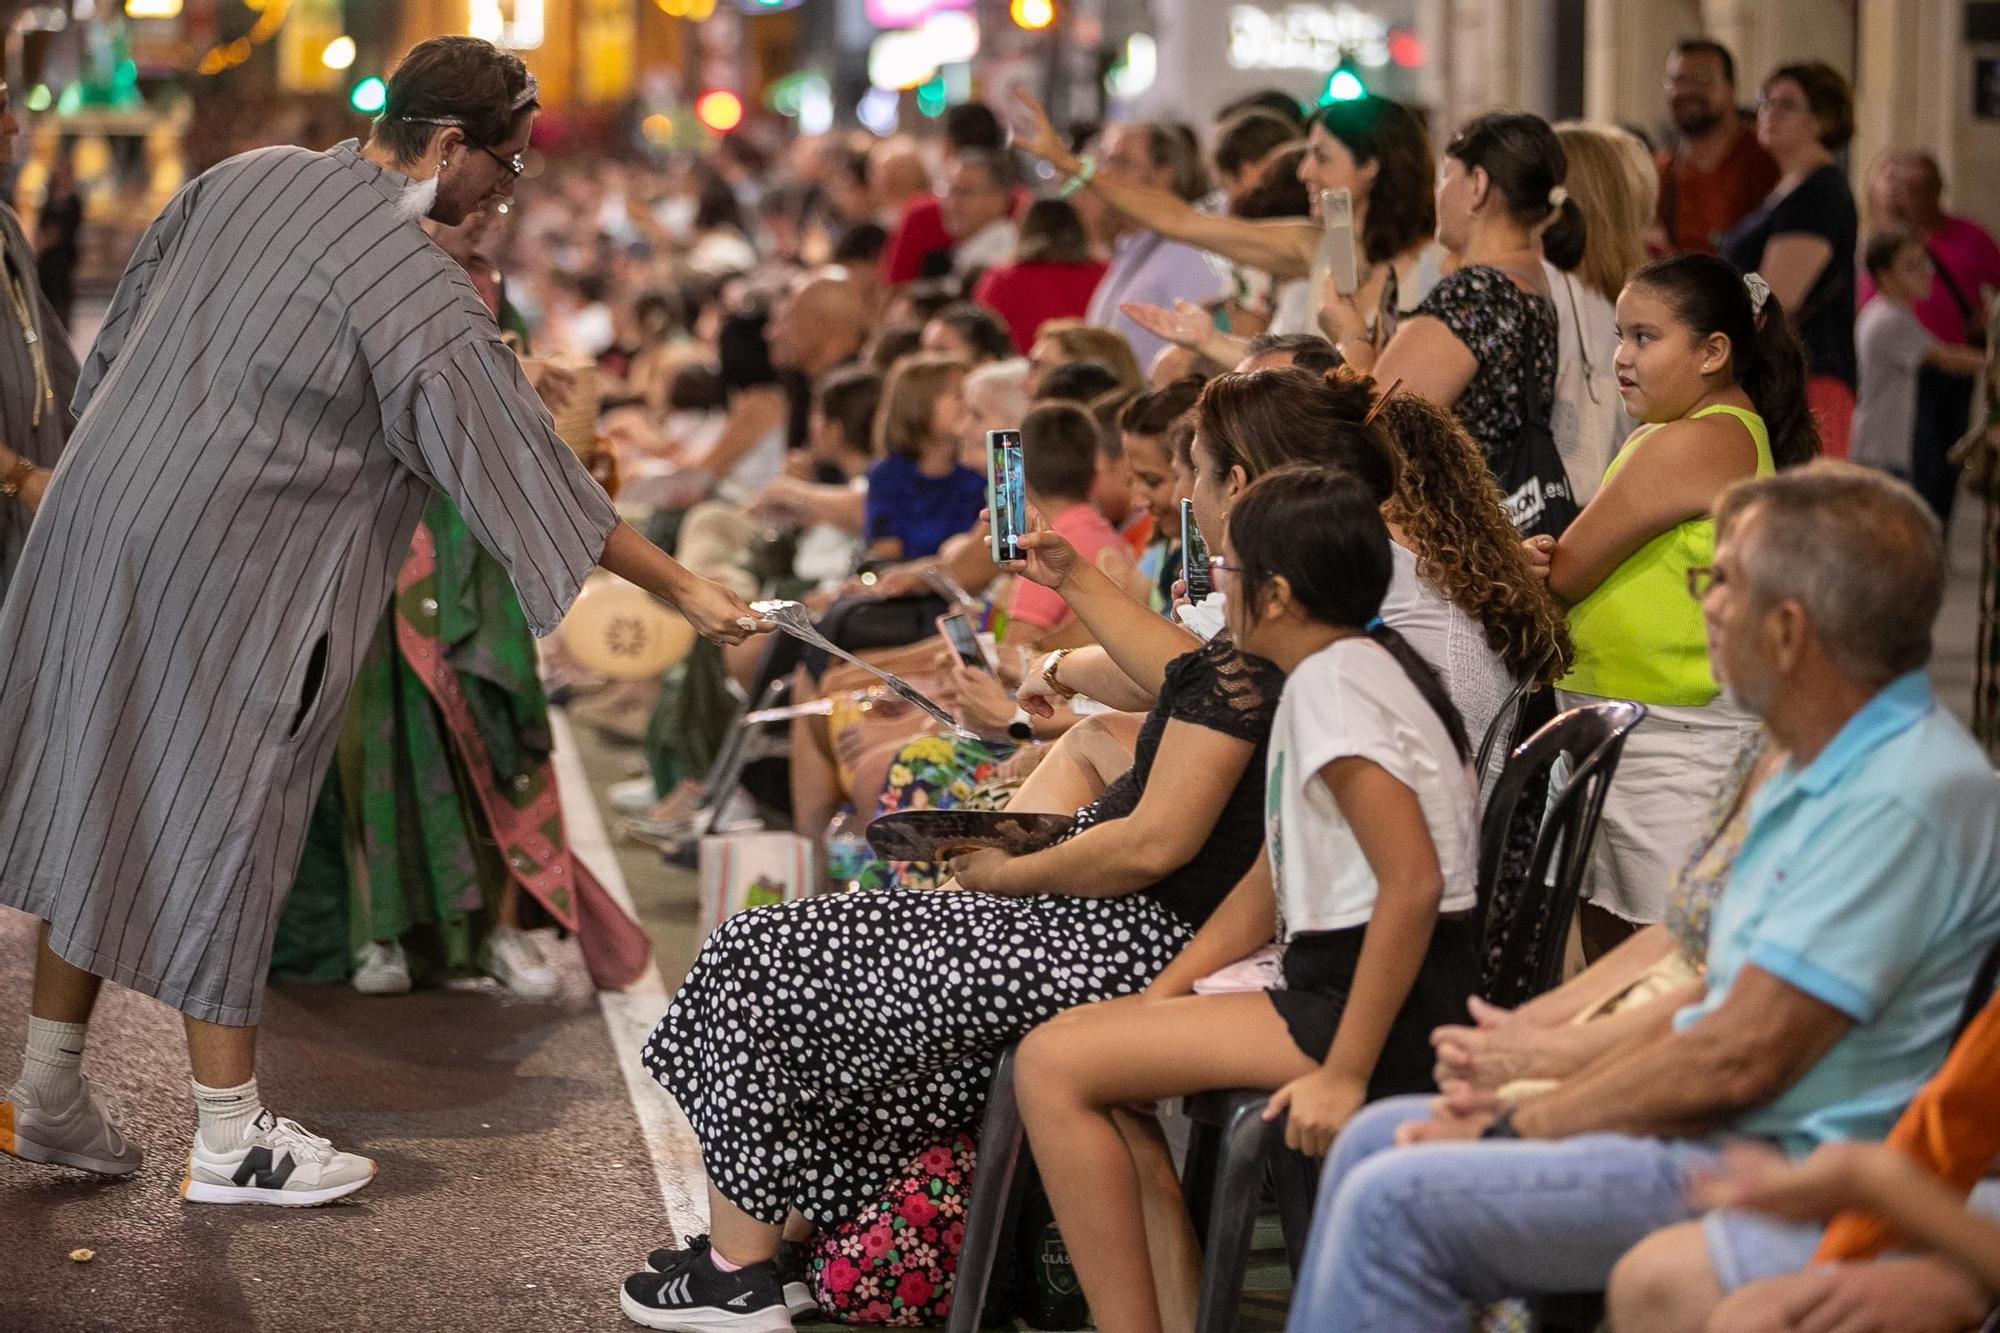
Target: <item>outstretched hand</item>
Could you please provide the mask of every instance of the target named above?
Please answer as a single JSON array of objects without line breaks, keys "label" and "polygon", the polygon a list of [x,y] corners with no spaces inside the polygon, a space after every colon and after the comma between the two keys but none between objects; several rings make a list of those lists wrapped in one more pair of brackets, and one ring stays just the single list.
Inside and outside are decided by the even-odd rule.
[{"label": "outstretched hand", "polygon": [[1024,86],[1016,86],[1013,96],[1014,105],[1008,109],[1007,119],[1015,147],[1060,168],[1070,164],[1071,160],[1066,143],[1056,130],[1040,100]]},{"label": "outstretched hand", "polygon": [[1120,304],[1120,311],[1149,333],[1192,351],[1199,352],[1217,332],[1215,320],[1207,309],[1181,298],[1176,298],[1173,310],[1154,304],[1134,302]]},{"label": "outstretched hand", "polygon": [[739,595],[713,580],[700,579],[677,599],[676,607],[703,638],[723,646],[739,644],[752,635],[772,632],[776,626],[758,616]]}]

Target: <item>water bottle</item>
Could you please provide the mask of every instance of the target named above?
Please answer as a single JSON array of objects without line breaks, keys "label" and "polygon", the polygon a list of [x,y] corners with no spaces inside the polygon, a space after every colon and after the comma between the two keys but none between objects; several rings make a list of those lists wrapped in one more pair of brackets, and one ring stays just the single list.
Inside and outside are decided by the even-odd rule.
[{"label": "water bottle", "polygon": [[866,867],[873,858],[866,836],[867,821],[851,807],[843,807],[828,826],[824,840],[825,864],[825,892],[841,892],[858,888]]}]

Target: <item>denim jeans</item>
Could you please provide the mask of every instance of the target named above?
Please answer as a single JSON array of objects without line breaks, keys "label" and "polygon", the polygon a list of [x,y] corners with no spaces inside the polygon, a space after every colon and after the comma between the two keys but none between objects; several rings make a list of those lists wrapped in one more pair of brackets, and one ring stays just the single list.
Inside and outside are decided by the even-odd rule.
[{"label": "denim jeans", "polygon": [[1719,1141],[1674,1141],[1595,1133],[1557,1141],[1474,1141],[1394,1147],[1394,1132],[1403,1122],[1428,1118],[1429,1097],[1392,1098],[1363,1109],[1341,1132],[1323,1173],[1313,1227],[1290,1315],[1288,1333],[1322,1333],[1326,1330],[1463,1333],[1469,1304],[1511,1297],[1601,1290],[1617,1260],[1645,1235],[1695,1215],[1685,1200],[1685,1174],[1720,1159]]}]

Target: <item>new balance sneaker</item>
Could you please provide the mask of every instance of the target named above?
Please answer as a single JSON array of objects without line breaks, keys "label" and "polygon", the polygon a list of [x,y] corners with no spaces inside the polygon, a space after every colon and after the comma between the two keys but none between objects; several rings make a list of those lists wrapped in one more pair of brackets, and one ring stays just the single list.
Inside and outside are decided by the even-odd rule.
[{"label": "new balance sneaker", "polygon": [[229,1204],[264,1204],[302,1208],[327,1203],[360,1190],[375,1177],[377,1166],[371,1159],[335,1150],[328,1140],[309,1133],[292,1120],[275,1117],[268,1109],[260,1110],[245,1144],[229,1152],[210,1152],[197,1132],[179,1192],[190,1202]]},{"label": "new balance sneaker", "polygon": [[628,1276],[621,1291],[620,1304],[626,1316],[643,1327],[689,1333],[790,1333],[793,1325],[780,1284],[777,1265],[767,1260],[726,1274],[714,1265],[707,1236],[687,1238],[687,1249],[657,1252],[649,1258],[649,1270]]},{"label": "new balance sneaker", "polygon": [[513,994],[527,999],[545,999],[555,995],[560,988],[560,978],[543,956],[533,937],[522,930],[497,926],[491,933],[488,946],[487,971]]},{"label": "new balance sneaker", "polygon": [[[776,1261],[778,1278],[785,1303],[791,1316],[795,1319],[818,1313],[820,1307],[812,1292],[808,1271],[809,1256],[805,1244],[782,1241]],[[687,1251],[662,1248],[654,1251],[648,1256],[648,1266],[656,1272],[665,1272]]]},{"label": "new balance sneaker", "polygon": [[57,1109],[36,1106],[16,1093],[0,1103],[0,1151],[29,1162],[62,1165],[110,1177],[128,1176],[141,1165],[141,1150],[127,1141],[100,1104],[94,1089],[86,1081],[73,1106]]},{"label": "new balance sneaker", "polygon": [[355,953],[355,970],[351,983],[358,993],[373,995],[396,995],[408,993],[412,988],[412,980],[406,953],[398,941],[369,941]]}]

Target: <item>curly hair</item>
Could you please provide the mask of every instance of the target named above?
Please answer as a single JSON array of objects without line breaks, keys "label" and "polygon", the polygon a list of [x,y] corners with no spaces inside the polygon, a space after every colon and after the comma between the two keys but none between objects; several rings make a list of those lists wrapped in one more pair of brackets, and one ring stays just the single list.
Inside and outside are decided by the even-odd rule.
[{"label": "curly hair", "polygon": [[[1418,577],[1482,626],[1489,646],[1515,677],[1546,685],[1566,672],[1574,655],[1566,615],[1542,581],[1534,575],[1479,446],[1451,413],[1414,394],[1394,393],[1382,406],[1376,422],[1394,442],[1400,462],[1396,492],[1385,508],[1385,516],[1406,534],[1417,557]],[[1336,370],[1329,377],[1352,374]]]}]

